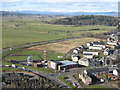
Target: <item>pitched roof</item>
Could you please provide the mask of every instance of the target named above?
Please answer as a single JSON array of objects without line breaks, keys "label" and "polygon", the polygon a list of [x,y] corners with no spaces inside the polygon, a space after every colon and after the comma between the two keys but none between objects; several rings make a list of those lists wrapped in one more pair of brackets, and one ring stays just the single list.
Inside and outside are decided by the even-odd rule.
[{"label": "pitched roof", "polygon": [[110,70],[107,68],[109,67],[103,67],[105,68],[100,68],[88,69],[87,72],[90,73],[101,72]]}]

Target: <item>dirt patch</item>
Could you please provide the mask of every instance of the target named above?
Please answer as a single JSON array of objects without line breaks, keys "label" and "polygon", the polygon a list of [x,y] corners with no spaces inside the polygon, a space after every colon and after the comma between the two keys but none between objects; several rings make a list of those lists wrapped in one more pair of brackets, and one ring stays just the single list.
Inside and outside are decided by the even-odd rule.
[{"label": "dirt patch", "polygon": [[66,41],[54,43],[48,44],[43,45],[35,46],[28,48],[28,50],[49,50],[61,53],[66,53],[70,50],[76,47],[87,43],[88,42],[94,41],[98,41],[100,39],[92,38],[80,38],[82,39],[77,39]]}]

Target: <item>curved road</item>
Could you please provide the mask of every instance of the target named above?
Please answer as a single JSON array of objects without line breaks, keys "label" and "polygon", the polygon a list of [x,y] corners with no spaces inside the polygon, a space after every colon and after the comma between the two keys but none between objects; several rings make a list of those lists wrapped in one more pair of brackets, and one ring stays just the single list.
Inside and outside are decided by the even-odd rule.
[{"label": "curved road", "polygon": [[[82,38],[84,37],[74,37],[72,38],[61,39],[55,40],[45,41],[33,43],[22,45],[9,48],[4,49],[1,51],[0,52],[1,53],[9,51],[14,49],[28,47],[37,45],[41,45],[45,44],[58,42],[70,40]],[[31,71],[35,73],[36,73],[42,76],[46,77],[51,80],[55,82],[57,84],[59,84],[63,86],[67,86],[69,88],[71,87],[69,87],[64,83],[58,79],[56,78],[58,77],[49,76],[49,74],[41,72],[37,72],[33,70]]]},{"label": "curved road", "polygon": [[1,53],[8,51],[12,49],[12,50],[15,49],[20,48],[29,47],[33,46],[46,44],[59,42],[64,41],[76,39],[83,38],[83,36],[79,37],[75,37],[63,39],[53,40],[48,41],[44,41],[33,43],[23,45],[17,46],[16,46],[9,48],[4,49],[1,51],[0,52]]}]

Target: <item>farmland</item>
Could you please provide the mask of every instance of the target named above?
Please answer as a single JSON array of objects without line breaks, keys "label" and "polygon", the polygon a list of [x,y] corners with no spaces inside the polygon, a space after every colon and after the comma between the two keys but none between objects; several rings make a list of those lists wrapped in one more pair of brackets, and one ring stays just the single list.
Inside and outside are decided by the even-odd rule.
[{"label": "farmland", "polygon": [[[42,22],[43,19],[47,21],[49,20],[53,20],[55,18],[41,18],[37,16],[3,16],[2,19],[2,39],[3,43],[2,44],[3,48],[11,47],[19,45],[21,45],[29,43],[44,41],[59,39],[73,37],[78,37],[82,35],[82,34],[87,32],[96,33],[103,33],[108,31],[111,30],[115,29],[116,27],[99,26],[86,26],[74,27],[70,25],[55,25],[47,24]],[[90,29],[95,29],[98,28],[101,30],[97,31],[87,31]]]},{"label": "farmland", "polygon": [[8,60],[27,60],[27,57],[31,55],[32,55],[34,60],[44,59],[43,58],[43,53],[45,49],[47,52],[47,59],[50,60],[50,59],[57,60],[62,60],[56,56],[63,56],[69,51],[75,47],[79,46],[80,45],[84,44],[91,41],[97,41],[100,39],[92,38],[80,38],[82,39],[77,39],[73,40],[65,41],[54,43],[53,43],[42,45],[35,46],[20,50],[19,50],[16,52],[14,52],[12,53],[3,59]]}]

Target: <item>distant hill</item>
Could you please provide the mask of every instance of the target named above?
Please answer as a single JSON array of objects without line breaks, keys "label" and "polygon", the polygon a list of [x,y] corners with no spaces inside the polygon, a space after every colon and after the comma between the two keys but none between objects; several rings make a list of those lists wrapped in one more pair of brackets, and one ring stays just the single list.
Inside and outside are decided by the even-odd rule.
[{"label": "distant hill", "polygon": [[46,15],[68,15],[72,16],[85,15],[102,15],[113,16],[117,16],[118,14],[118,12],[49,12],[37,11],[27,10],[25,11],[14,11],[10,12],[12,11],[9,11],[5,12],[7,11],[2,11],[3,15],[7,15],[11,13],[12,14],[17,15],[21,14],[19,15],[23,15],[26,14],[24,15],[29,14],[27,15],[31,14],[35,14]]},{"label": "distant hill", "polygon": [[31,14],[23,13],[11,12],[4,11],[0,11],[0,15],[4,16],[9,15],[14,15],[18,16],[25,15],[33,15]]},{"label": "distant hill", "polygon": [[55,24],[70,25],[99,25],[112,26],[116,26],[118,23],[118,19],[115,17],[109,16],[95,15],[84,15],[80,16],[77,16],[65,18],[63,19],[59,19],[47,22],[46,23],[51,24]]}]

